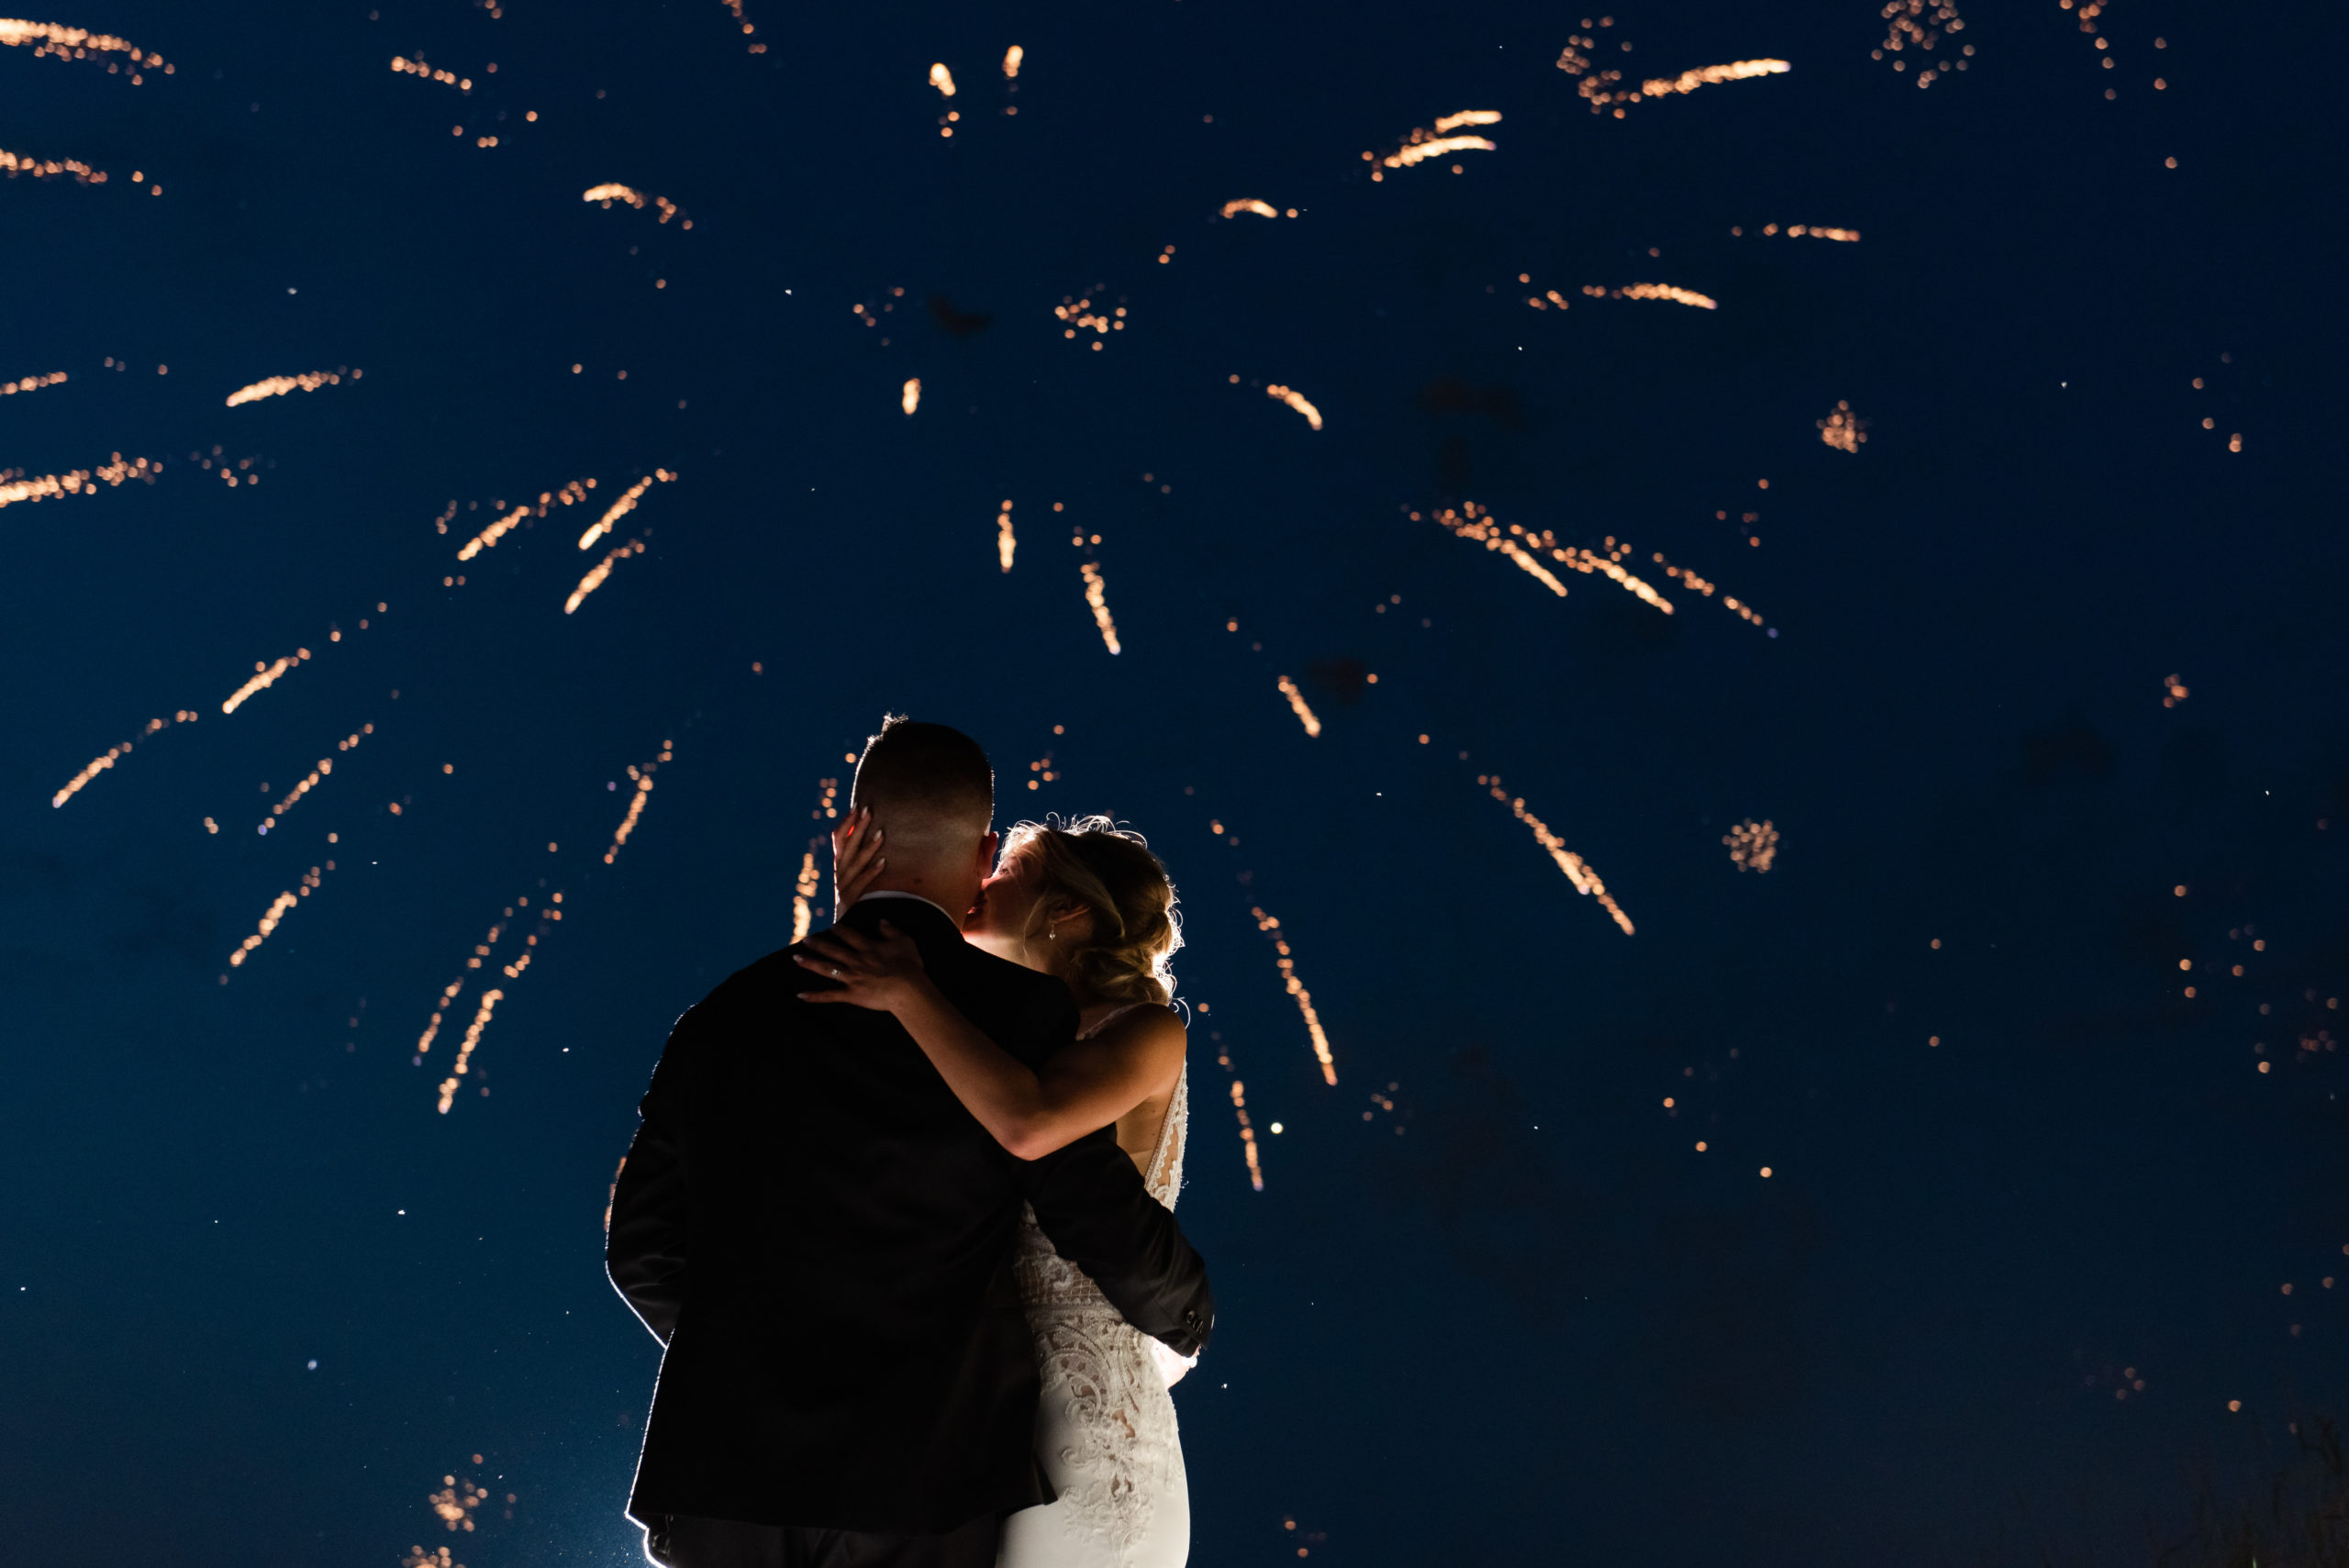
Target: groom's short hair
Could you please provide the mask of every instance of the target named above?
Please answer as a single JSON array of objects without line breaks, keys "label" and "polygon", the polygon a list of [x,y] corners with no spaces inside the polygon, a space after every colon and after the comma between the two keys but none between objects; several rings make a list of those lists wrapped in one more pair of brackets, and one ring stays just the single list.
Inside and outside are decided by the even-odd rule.
[{"label": "groom's short hair", "polygon": [[914,721],[903,715],[885,715],[879,732],[868,738],[852,785],[851,806],[872,808],[889,828],[892,838],[910,850],[922,839],[968,836],[974,840],[990,830],[993,814],[993,773],[985,751],[969,736],[944,725]]}]

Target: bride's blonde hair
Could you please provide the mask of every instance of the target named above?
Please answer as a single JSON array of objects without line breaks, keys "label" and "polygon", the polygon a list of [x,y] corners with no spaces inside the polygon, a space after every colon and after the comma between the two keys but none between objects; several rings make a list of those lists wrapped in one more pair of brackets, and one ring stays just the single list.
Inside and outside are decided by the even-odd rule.
[{"label": "bride's blonde hair", "polygon": [[1065,823],[1020,821],[1006,834],[998,865],[1033,866],[1040,892],[1022,940],[1042,942],[1052,913],[1077,905],[1092,912],[1093,936],[1072,951],[1072,983],[1080,999],[1168,1003],[1173,995],[1172,954],[1183,945],[1175,894],[1167,871],[1139,833],[1120,828],[1108,817],[1089,816]]}]

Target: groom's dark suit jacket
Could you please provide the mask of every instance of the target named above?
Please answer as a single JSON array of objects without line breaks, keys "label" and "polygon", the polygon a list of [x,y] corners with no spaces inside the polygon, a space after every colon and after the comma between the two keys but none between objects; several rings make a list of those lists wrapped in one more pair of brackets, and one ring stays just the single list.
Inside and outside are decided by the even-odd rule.
[{"label": "groom's dark suit jacket", "polygon": [[[607,1260],[612,1282],[666,1348],[629,1510],[641,1523],[663,1513],[859,1531],[926,1534],[1054,1499],[1031,1444],[1039,1392],[1034,1350],[1011,1271],[1022,1199],[1060,1251],[1085,1270],[1131,1324],[1188,1354],[1205,1344],[1213,1311],[1204,1265],[1106,1129],[1033,1163],[1015,1160],[966,1112],[892,1015],[847,1006],[800,1003],[798,992],[833,984],[792,962],[785,949],[736,973],[677,1021],[656,1067],[612,1202]],[[869,932],[882,917],[915,938],[935,984],[977,1027],[1031,1067],[1073,1040],[1077,1014],[1063,984],[972,948],[934,905],[895,897],[860,902],[845,923]]]}]

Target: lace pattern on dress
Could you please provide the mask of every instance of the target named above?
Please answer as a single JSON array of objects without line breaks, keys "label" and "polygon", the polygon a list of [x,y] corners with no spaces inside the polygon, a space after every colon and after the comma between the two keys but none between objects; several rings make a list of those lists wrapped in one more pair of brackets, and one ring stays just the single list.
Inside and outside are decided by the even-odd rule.
[{"label": "lace pattern on dress", "polygon": [[[1041,1454],[1062,1498],[1057,1506],[1073,1542],[1082,1542],[1086,1562],[1130,1564],[1149,1557],[1155,1499],[1186,1488],[1179,1434],[1157,1341],[1129,1326],[1086,1274],[1057,1253],[1037,1226],[1031,1209],[1023,1214],[1014,1266],[1037,1349],[1046,1417],[1041,1429],[1057,1437],[1057,1451]],[[1179,1191],[1187,1124],[1187,1067],[1179,1079],[1144,1173],[1152,1196],[1172,1209]],[[1119,1009],[1083,1032],[1093,1035],[1129,1009]]]}]

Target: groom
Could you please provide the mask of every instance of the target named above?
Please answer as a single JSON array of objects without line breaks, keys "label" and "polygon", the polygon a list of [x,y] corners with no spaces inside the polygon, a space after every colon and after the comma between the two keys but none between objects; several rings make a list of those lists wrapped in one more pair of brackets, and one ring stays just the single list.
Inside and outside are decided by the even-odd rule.
[{"label": "groom", "polygon": [[[1188,1355],[1204,1346],[1214,1315],[1204,1266],[1107,1128],[1033,1163],[1014,1160],[968,1115],[889,1013],[800,1004],[796,994],[830,983],[792,962],[785,949],[734,974],[677,1020],[655,1069],[612,1201],[607,1262],[613,1284],[666,1348],[629,1508],[652,1561],[683,1568],[992,1568],[1002,1516],[1054,1498],[1031,1448],[1040,1379],[1011,1266],[1023,1200],[1059,1251],[1083,1268],[1131,1324]],[[1077,1011],[1063,983],[982,952],[959,935],[994,855],[992,771],[978,744],[953,729],[891,716],[863,751],[851,796],[886,834],[886,870],[843,922],[870,934],[883,916],[917,940],[929,973],[965,1017],[1030,1067],[1073,1040]]]}]

